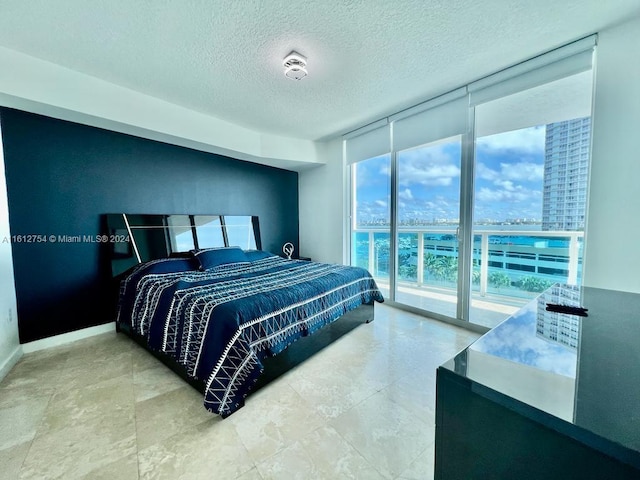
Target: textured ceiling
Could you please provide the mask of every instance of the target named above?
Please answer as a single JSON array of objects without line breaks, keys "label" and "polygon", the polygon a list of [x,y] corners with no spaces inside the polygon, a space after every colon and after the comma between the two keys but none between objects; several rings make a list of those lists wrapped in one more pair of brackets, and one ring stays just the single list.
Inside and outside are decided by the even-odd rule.
[{"label": "textured ceiling", "polygon": [[[313,2],[300,0],[134,0],[1,0],[0,5],[0,45],[261,132],[312,140],[324,139],[345,132],[540,53],[640,14],[640,0],[482,0],[321,0]],[[298,82],[284,78],[281,59],[293,49],[308,57],[309,77]]]}]

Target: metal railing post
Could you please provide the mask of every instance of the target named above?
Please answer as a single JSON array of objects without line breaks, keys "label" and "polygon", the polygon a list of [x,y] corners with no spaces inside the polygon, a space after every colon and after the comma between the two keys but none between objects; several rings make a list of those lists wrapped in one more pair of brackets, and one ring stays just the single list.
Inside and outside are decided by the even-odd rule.
[{"label": "metal railing post", "polygon": [[489,248],[488,233],[482,233],[481,236],[480,275],[480,296],[486,296],[487,291],[488,279]]},{"label": "metal railing post", "polygon": [[570,285],[577,285],[578,277],[578,259],[579,255],[578,234],[579,233],[575,232],[570,234],[569,253],[568,274],[567,283]]},{"label": "metal railing post", "polygon": [[377,271],[374,268],[377,263],[375,248],[374,239],[374,233],[371,229],[368,233],[368,269],[371,274],[375,276],[377,275]]},{"label": "metal railing post", "polygon": [[419,286],[423,285],[424,281],[424,235],[422,232],[418,232],[418,245],[417,256],[418,254],[417,263],[417,282]]}]

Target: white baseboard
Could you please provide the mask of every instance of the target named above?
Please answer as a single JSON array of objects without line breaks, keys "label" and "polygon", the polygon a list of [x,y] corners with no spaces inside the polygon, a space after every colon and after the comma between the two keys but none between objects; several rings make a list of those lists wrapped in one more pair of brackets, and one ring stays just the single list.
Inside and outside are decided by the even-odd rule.
[{"label": "white baseboard", "polygon": [[109,323],[87,328],[34,341],[26,343],[22,345],[22,350],[25,354],[45,349],[63,345],[79,340],[104,333],[115,332],[115,322],[111,322]]},{"label": "white baseboard", "polygon": [[21,345],[17,345],[13,352],[9,356],[0,366],[0,380],[2,380],[17,363],[23,355],[23,350]]}]

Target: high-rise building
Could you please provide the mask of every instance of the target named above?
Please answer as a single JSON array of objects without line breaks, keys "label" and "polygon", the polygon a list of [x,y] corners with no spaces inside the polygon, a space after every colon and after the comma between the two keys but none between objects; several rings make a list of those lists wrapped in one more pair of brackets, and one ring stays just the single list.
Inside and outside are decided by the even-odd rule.
[{"label": "high-rise building", "polygon": [[543,198],[542,230],[552,231],[563,230],[583,230],[585,220],[590,141],[590,117],[552,123],[546,126]]},{"label": "high-rise building", "polygon": [[536,323],[536,331],[538,337],[563,345],[571,349],[576,350],[579,342],[579,335],[580,321],[576,315],[571,315],[562,313],[546,311],[546,302],[567,305],[576,306],[580,305],[581,296],[580,287],[566,285],[558,286],[554,286],[537,300],[538,305]]}]

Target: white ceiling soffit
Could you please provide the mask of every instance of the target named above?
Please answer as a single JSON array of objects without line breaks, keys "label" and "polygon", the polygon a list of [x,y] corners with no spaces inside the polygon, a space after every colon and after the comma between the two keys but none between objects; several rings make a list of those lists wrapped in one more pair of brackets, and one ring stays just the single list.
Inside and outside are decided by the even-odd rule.
[{"label": "white ceiling soffit", "polygon": [[[3,0],[0,5],[0,46],[11,49],[257,132],[302,140],[322,140],[336,136],[553,48],[611,26],[640,13],[639,0],[539,0],[535,2],[506,0],[396,0],[325,0],[311,3],[305,0],[227,0],[205,1],[102,0],[89,2],[81,0]],[[293,49],[308,58],[308,77],[296,82],[284,78],[282,60]]]}]

